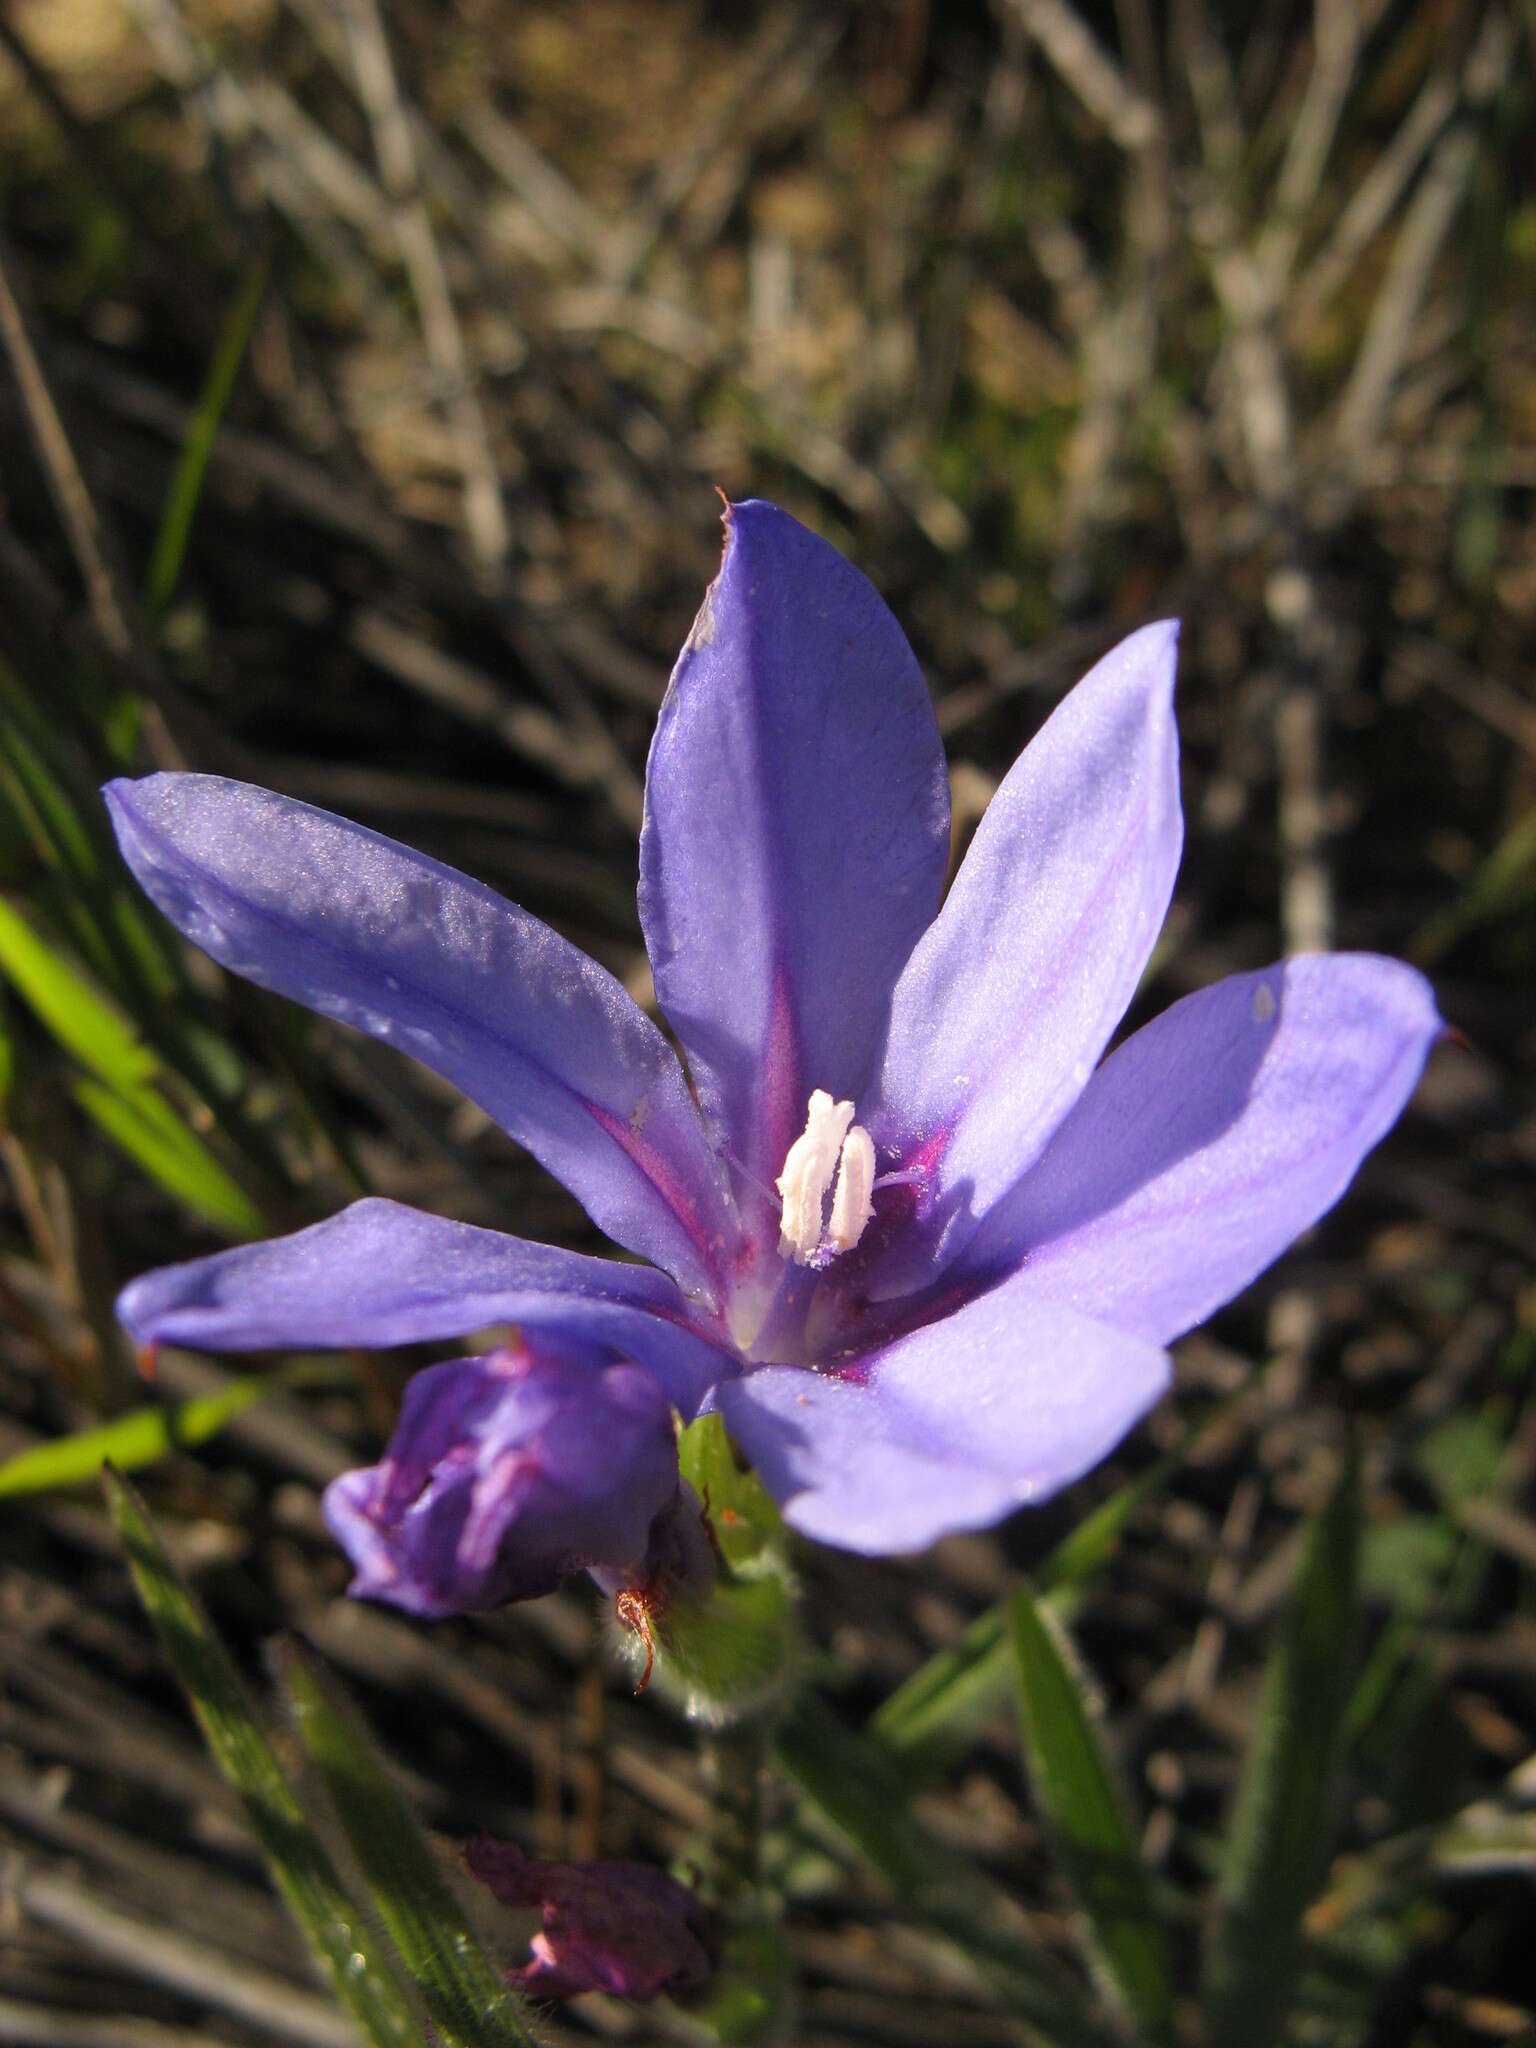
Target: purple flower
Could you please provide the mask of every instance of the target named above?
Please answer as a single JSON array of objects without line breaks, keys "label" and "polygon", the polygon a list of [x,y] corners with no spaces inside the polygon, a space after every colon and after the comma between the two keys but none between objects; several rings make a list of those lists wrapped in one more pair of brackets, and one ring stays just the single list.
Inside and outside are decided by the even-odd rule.
[{"label": "purple flower", "polygon": [[525,1342],[512,1350],[435,1365],[413,1376],[394,1436],[379,1465],[345,1474],[327,1489],[323,1507],[329,1527],[356,1567],[351,1591],[428,1617],[482,1611],[551,1591],[574,1570],[594,1565],[636,1582],[647,1576],[653,1526],[664,1522],[679,1493],[676,1442],[669,1403],[651,1376],[633,1365],[611,1365]]},{"label": "purple flower", "polygon": [[139,1339],[223,1348],[384,1344],[450,1336],[501,1321],[636,1364],[687,1417],[714,1405],[797,1529],[866,1553],[910,1550],[1046,1497],[1100,1460],[1168,1385],[1167,1343],[1232,1297],[1333,1203],[1405,1105],[1441,1025],[1422,977],[1378,956],[1301,957],[1187,996],[1100,1063],[1163,923],[1181,849],[1172,624],[1148,626],[1108,654],[1047,721],[998,790],[947,896],[948,784],[932,703],[902,632],[863,576],[781,511],[752,502],[728,513],[725,558],[673,675],[651,752],[640,854],[640,911],[659,997],[688,1069],[612,977],[524,912],[437,863],[310,807],[213,777],[156,776],[107,791],[126,859],[170,919],[226,966],[406,1049],[465,1090],[574,1191],[603,1230],[650,1267],[579,1257],[370,1200],[298,1235],[150,1274],[125,1290],[120,1313]]},{"label": "purple flower", "polygon": [[483,1837],[469,1845],[465,1858],[470,1870],[502,1904],[515,1909],[540,1909],[543,1926],[531,1939],[532,1961],[508,1974],[508,1980],[536,1997],[557,1998],[598,1990],[635,2000],[649,2000],[662,1990],[683,1991],[705,1983],[710,1969],[708,1914],[693,1893],[659,1870],[633,1862],[560,1863],[528,1859],[512,1844]]}]

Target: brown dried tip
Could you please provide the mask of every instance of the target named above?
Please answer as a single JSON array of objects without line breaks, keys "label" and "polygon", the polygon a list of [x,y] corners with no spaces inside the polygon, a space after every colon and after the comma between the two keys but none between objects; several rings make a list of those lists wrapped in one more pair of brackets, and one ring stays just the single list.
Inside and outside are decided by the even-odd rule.
[{"label": "brown dried tip", "polygon": [[645,1667],[634,1691],[636,1698],[645,1691],[651,1679],[654,1661],[654,1645],[651,1628],[649,1602],[644,1589],[625,1589],[616,1596],[615,1611],[618,1621],[642,1640],[645,1651]]},{"label": "brown dried tip", "polygon": [[147,1381],[152,1381],[156,1378],[158,1358],[158,1346],[153,1341],[137,1348],[136,1359],[138,1374]]}]

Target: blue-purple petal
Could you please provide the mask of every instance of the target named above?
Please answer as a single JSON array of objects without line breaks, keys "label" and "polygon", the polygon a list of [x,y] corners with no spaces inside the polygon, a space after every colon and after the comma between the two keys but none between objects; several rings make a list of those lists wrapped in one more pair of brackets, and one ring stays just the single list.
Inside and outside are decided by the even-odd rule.
[{"label": "blue-purple petal", "polygon": [[855,1097],[877,1057],[894,981],[939,903],[948,852],[948,790],[940,739],[926,684],[900,628],[870,583],[826,543],[773,506],[749,501],[727,513],[725,557],[672,677],[651,750],[641,851],[640,911],[659,995],[717,1139],[759,1183],[772,1182],[802,1125],[812,1088]]},{"label": "blue-purple petal", "polygon": [[1048,1301],[1034,1301],[1015,1281],[1006,1283],[839,1373],[778,1366],[760,1369],[718,1388],[715,1404],[792,1527],[820,1542],[873,1555],[918,1551],[947,1533],[991,1526],[1016,1508],[1044,1500],[1098,1463],[1166,1390],[1171,1368],[1161,1348]]},{"label": "blue-purple petal", "polygon": [[1176,729],[1172,709],[1177,627],[1167,622],[1143,629],[1118,646],[1068,695],[1020,757],[992,800],[945,902],[897,984],[877,1099],[864,1106],[885,1170],[917,1165],[927,1182],[915,1216],[870,1281],[875,1294],[892,1294],[922,1283],[958,1253],[979,1222],[1035,1160],[1086,1083],[1138,984],[1166,914],[1182,845]]},{"label": "blue-purple petal", "polygon": [[652,1524],[676,1497],[679,1483],[674,1429],[668,1403],[650,1376],[632,1365],[601,1367],[589,1356],[520,1347],[513,1350],[440,1364],[416,1374],[407,1387],[397,1428],[379,1465],[343,1474],[326,1489],[324,1510],[328,1526],[355,1566],[351,1592],[427,1617],[480,1612],[551,1591],[570,1573],[594,1565],[637,1576],[643,1572]]},{"label": "blue-purple petal", "polygon": [[130,1283],[118,1299],[118,1314],[139,1343],[184,1345],[218,1351],[302,1348],[376,1348],[464,1335],[500,1324],[526,1326],[569,1341],[604,1346],[643,1364],[677,1407],[691,1418],[707,1388],[734,1364],[694,1323],[693,1310],[674,1283],[654,1269],[583,1256],[372,1198],[297,1233],[149,1272]]},{"label": "blue-purple petal", "polygon": [[969,1270],[1018,1267],[1026,1290],[1164,1343],[1195,1325],[1240,1291],[1342,1196],[1364,1157],[1394,1124],[1413,1092],[1432,1044],[1443,1029],[1430,987],[1416,971],[1386,957],[1347,955],[1297,957],[1262,972],[1236,976],[1181,1000],[1126,1041],[1102,1066],[1036,1167],[994,1211],[962,1261]]},{"label": "blue-purple petal", "polygon": [[710,1299],[737,1232],[726,1184],[671,1048],[614,977],[532,916],[442,864],[331,814],[251,786],[209,776],[164,774],[111,784],[105,793],[124,857],[155,904],[182,932],[232,971],[402,1048],[461,1088],[570,1187],[608,1236],[668,1270],[688,1290]]}]

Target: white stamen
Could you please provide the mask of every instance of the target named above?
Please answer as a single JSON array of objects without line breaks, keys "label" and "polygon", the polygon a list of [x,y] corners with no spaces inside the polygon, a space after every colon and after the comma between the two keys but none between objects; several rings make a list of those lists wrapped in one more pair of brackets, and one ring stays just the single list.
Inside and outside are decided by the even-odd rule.
[{"label": "white stamen", "polygon": [[[853,1249],[873,1216],[872,1192],[876,1184],[874,1144],[867,1130],[852,1124],[854,1104],[835,1101],[827,1091],[818,1089],[810,1096],[805,1130],[790,1148],[776,1185],[782,1200],[780,1254],[800,1265],[823,1266],[838,1254]],[[823,1216],[829,1190],[833,1190],[830,1226],[823,1234]]]},{"label": "white stamen", "polygon": [[826,1090],[816,1089],[810,1096],[805,1130],[790,1147],[776,1185],[782,1198],[780,1253],[802,1265],[809,1263],[821,1241],[823,1204],[837,1168],[840,1149],[855,1113],[852,1102],[835,1102]]},{"label": "white stamen", "polygon": [[843,1142],[828,1234],[831,1246],[838,1252],[850,1250],[856,1245],[874,1213],[871,1197],[875,1176],[875,1153],[871,1136],[862,1126],[852,1126]]}]

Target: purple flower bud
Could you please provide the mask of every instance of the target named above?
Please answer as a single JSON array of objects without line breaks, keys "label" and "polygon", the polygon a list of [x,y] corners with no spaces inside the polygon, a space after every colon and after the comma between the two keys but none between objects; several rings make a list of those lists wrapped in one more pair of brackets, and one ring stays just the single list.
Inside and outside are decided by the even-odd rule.
[{"label": "purple flower bud", "polygon": [[602,1366],[589,1355],[563,1355],[524,1346],[430,1367],[409,1382],[396,1431],[380,1464],[338,1477],[324,1495],[325,1520],[354,1563],[353,1593],[427,1616],[483,1611],[547,1592],[577,1569],[598,1565],[627,1580],[646,1572],[652,1525],[676,1500],[679,1483],[671,1408],[650,1375],[630,1365]]},{"label": "purple flower bud", "polygon": [[595,1990],[646,2001],[664,1990],[683,1991],[703,1984],[709,1973],[710,1916],[695,1895],[658,1869],[628,1861],[581,1863],[546,1862],[527,1858],[513,1845],[482,1836],[465,1851],[469,1869],[505,1907],[540,1910],[543,1926],[531,1939],[532,1960],[508,1974],[508,1980],[537,1997],[558,1998]]}]

